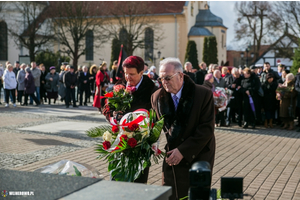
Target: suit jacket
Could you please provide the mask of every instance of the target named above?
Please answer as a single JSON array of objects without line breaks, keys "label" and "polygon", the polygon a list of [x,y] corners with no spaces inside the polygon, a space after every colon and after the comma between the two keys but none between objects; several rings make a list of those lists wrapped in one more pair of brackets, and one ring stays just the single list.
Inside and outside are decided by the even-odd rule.
[{"label": "suit jacket", "polygon": [[227,86],[225,81],[224,78],[220,78],[219,80],[219,84],[216,80],[216,78],[214,78],[214,83],[215,87],[217,87],[226,88]]},{"label": "suit jacket", "polygon": [[[87,71],[85,76],[84,73],[84,72],[79,72],[79,77],[78,75],[79,79],[78,77],[79,81],[78,79],[79,87],[79,89],[88,89],[90,86],[90,81],[89,79],[91,75],[90,75]],[[84,81],[87,81],[85,84]]]},{"label": "suit jacket", "polygon": [[70,88],[72,86],[76,86],[77,84],[77,76],[74,71],[73,73],[72,73],[68,71],[68,73],[67,71],[64,75],[64,79],[63,77],[64,81],[63,81],[64,83],[66,88]]},{"label": "suit jacket", "polygon": [[201,85],[204,83],[205,76],[207,72],[204,70],[200,70],[202,69],[198,70],[195,74],[195,83]]},{"label": "suit jacket", "polygon": [[[184,75],[184,84],[181,97],[176,112],[172,99],[171,94],[167,92],[164,88],[159,89],[152,95],[151,100],[152,106],[156,113],[158,118],[164,117],[164,129],[167,139],[166,151],[167,151],[177,148],[183,156],[183,158],[179,164],[175,166],[173,166],[175,173],[178,189],[179,199],[188,195],[189,181],[189,169],[191,168],[192,164],[198,161],[205,161],[209,162],[212,170],[214,162],[215,152],[214,119],[214,103],[212,91],[200,85],[195,84],[188,76]],[[173,187],[173,196],[169,199],[175,199],[175,190],[174,177],[172,167],[167,164],[164,159],[163,167],[164,177],[164,185],[168,185]]]}]

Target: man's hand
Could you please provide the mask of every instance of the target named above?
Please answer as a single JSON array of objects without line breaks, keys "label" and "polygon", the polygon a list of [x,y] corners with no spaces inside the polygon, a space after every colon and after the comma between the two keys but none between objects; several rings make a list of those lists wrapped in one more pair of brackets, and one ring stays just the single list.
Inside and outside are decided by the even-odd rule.
[{"label": "man's hand", "polygon": [[90,77],[89,80],[94,79],[94,77]]},{"label": "man's hand", "polygon": [[178,165],[181,161],[183,158],[183,157],[179,150],[177,148],[172,150],[168,152],[167,151],[167,155],[171,155],[170,156],[166,158],[166,162],[171,166],[174,165]]},{"label": "man's hand", "polygon": [[50,81],[53,81],[53,78],[49,78]]},{"label": "man's hand", "polygon": [[236,86],[236,84],[232,84],[231,87],[231,88],[235,88]]},{"label": "man's hand", "polygon": [[250,95],[249,90],[247,90],[246,93],[248,96]]},{"label": "man's hand", "polygon": [[84,83],[86,84],[87,82],[85,79]]}]

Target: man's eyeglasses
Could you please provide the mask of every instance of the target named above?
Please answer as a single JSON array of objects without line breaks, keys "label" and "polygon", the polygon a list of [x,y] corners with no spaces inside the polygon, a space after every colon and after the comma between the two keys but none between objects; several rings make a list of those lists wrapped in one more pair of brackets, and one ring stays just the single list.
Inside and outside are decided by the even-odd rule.
[{"label": "man's eyeglasses", "polygon": [[159,77],[157,80],[162,82],[163,80],[168,81],[170,81],[175,75],[179,73],[180,72],[177,72],[171,76]]}]

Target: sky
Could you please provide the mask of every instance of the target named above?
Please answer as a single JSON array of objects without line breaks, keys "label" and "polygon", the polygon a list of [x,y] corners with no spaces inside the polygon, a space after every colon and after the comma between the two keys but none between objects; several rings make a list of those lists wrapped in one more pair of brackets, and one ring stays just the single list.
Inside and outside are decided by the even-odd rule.
[{"label": "sky", "polygon": [[235,47],[233,42],[234,40],[234,24],[237,18],[237,14],[234,10],[234,6],[236,1],[208,1],[209,7],[210,5],[211,12],[217,16],[222,18],[223,20],[223,24],[228,28],[227,31],[227,42],[226,40],[228,50],[232,49],[236,50],[240,48],[239,47]]}]

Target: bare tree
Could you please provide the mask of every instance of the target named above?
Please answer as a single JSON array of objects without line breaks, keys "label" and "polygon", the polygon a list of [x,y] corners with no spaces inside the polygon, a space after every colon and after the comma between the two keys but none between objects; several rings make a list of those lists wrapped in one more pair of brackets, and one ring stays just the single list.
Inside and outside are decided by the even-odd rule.
[{"label": "bare tree", "polygon": [[[44,2],[24,1],[20,1],[14,3],[16,10],[22,17],[14,19],[17,26],[10,26],[8,29],[9,33],[12,35],[17,46],[22,45],[29,50],[30,61],[34,61],[36,53],[52,39],[53,39],[53,34],[51,34],[51,22],[48,20],[46,20],[46,16],[44,14],[48,8],[48,5]],[[24,31],[20,31],[23,27],[19,25],[24,25],[25,27]]]},{"label": "bare tree", "polygon": [[285,29],[284,27],[286,23],[287,24],[290,26],[288,27],[292,34],[297,37],[300,38],[300,2],[298,1],[279,1],[274,3],[275,9],[280,19],[281,23],[281,28],[282,32],[286,30]]},{"label": "bare tree", "polygon": [[266,1],[246,1],[242,2],[237,2],[235,5],[235,10],[237,11],[238,17],[237,21],[235,24],[235,36],[237,41],[244,40],[252,41],[253,46],[252,49],[255,55],[254,60],[258,57],[260,49],[262,44],[269,42],[273,43],[276,37],[276,40],[281,32],[277,29],[280,25],[280,19],[279,17],[270,3]]},{"label": "bare tree", "polygon": [[[148,51],[149,59],[153,58],[153,52],[150,51],[157,48],[160,41],[164,38],[162,29],[159,23],[151,17],[149,17],[151,8],[151,4],[147,1],[143,2],[125,1],[127,2],[110,2],[107,13],[111,17],[105,22],[105,26],[102,27],[107,37],[113,38],[117,38],[123,45],[126,52],[128,56],[132,55],[137,48],[144,49]],[[145,34],[148,36],[145,38]]]},{"label": "bare tree", "polygon": [[98,2],[72,1],[61,1],[57,2],[51,2],[52,15],[52,19],[54,26],[55,34],[56,38],[60,44],[66,47],[61,49],[61,53],[66,53],[70,56],[73,61],[73,67],[77,68],[79,58],[86,53],[85,37],[88,31],[92,31],[93,35],[94,43],[94,47],[99,47],[104,40],[101,36],[101,32],[99,31],[99,27],[101,26],[103,19],[95,16],[97,16],[97,11],[101,10]]}]

